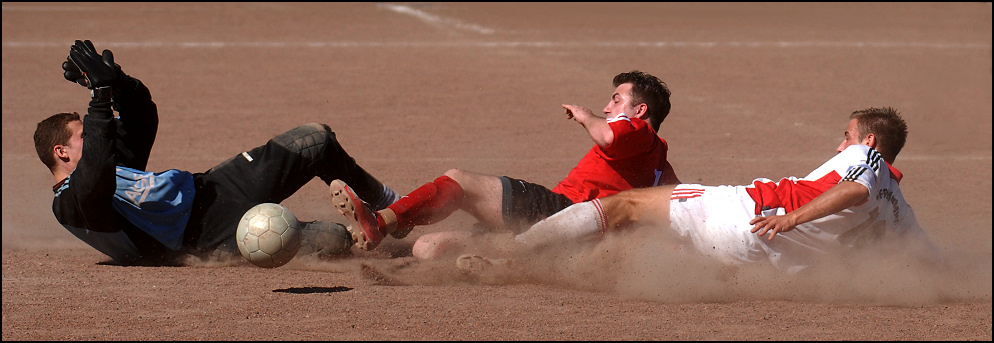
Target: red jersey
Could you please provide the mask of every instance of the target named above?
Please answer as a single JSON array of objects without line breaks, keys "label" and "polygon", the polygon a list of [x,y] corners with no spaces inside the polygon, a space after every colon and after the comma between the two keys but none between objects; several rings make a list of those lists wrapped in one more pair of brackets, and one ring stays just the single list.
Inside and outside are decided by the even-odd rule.
[{"label": "red jersey", "polygon": [[629,189],[681,183],[667,159],[668,145],[646,122],[638,118],[629,118],[623,114],[606,119],[614,134],[614,139],[611,145],[605,148],[595,145],[552,191],[564,195],[576,203],[612,195]]}]

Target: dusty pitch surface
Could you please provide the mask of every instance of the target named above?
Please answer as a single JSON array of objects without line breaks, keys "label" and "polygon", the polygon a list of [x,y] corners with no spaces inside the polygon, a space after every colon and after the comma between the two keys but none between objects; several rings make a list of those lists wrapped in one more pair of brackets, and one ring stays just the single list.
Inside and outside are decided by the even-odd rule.
[{"label": "dusty pitch surface", "polygon": [[[475,4],[457,3],[375,4],[213,4],[3,3],[3,263],[3,340],[175,340],[331,339],[336,340],[644,339],[873,340],[991,339],[991,7],[989,3],[920,4]],[[30,137],[38,121],[58,111],[86,111],[87,91],[62,79],[60,65],[74,39],[91,39],[98,49],[111,48],[124,70],[147,83],[160,110],[161,125],[149,168],[201,171],[300,123],[327,122],[359,163],[403,194],[455,167],[554,185],[593,144],[580,126],[562,116],[561,103],[575,103],[599,112],[613,89],[610,78],[635,68],[660,76],[673,90],[673,111],[659,132],[671,145],[670,158],[683,182],[745,184],[758,177],[802,176],[833,154],[850,111],[871,106],[894,106],[907,118],[912,134],[895,165],[905,173],[902,187],[919,220],[951,264],[946,273],[901,273],[902,260],[882,258],[860,270],[810,278],[777,278],[765,271],[715,270],[714,265],[668,257],[649,244],[605,245],[573,260],[550,263],[566,275],[481,283],[456,273],[451,263],[417,263],[408,253],[418,233],[467,228],[474,222],[461,212],[441,224],[420,228],[406,240],[385,242],[381,251],[331,263],[300,258],[281,268],[267,271],[244,263],[198,263],[188,267],[117,267],[63,230],[50,213],[52,179],[33,151]],[[345,220],[330,210],[324,185],[316,181],[285,203],[301,220]]]}]

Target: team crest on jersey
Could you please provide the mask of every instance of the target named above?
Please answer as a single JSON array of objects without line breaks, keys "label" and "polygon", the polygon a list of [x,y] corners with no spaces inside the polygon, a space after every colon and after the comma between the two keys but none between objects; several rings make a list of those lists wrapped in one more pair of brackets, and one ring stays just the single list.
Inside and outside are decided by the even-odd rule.
[{"label": "team crest on jersey", "polygon": [[118,166],[116,170],[118,178],[118,194],[134,205],[141,207],[142,205],[154,190],[156,183],[155,175],[150,172],[136,171],[132,169]]},{"label": "team crest on jersey", "polygon": [[141,205],[147,197],[150,191],[154,186],[155,181],[154,180],[153,175],[149,174],[145,175],[135,174],[135,183],[124,192],[132,202],[137,205]]}]

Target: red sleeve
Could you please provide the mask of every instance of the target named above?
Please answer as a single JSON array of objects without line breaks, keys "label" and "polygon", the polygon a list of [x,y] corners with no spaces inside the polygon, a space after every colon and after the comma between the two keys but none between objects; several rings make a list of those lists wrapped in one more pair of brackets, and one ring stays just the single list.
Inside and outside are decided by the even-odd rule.
[{"label": "red sleeve", "polygon": [[614,134],[614,138],[612,144],[602,149],[606,156],[616,159],[622,159],[629,158],[646,153],[653,148],[654,142],[660,139],[654,130],[652,130],[644,120],[637,118],[629,118],[624,116],[620,116],[615,118],[609,118],[608,123]]}]

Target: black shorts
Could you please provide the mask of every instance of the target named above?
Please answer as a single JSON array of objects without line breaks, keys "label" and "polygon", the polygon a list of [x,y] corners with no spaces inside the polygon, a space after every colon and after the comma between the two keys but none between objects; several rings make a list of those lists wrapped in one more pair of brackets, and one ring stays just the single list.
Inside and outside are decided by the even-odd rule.
[{"label": "black shorts", "polygon": [[512,178],[502,175],[501,180],[503,192],[502,215],[505,227],[516,234],[520,233],[526,230],[532,225],[574,204],[569,198],[564,195],[554,192],[543,186]]}]

